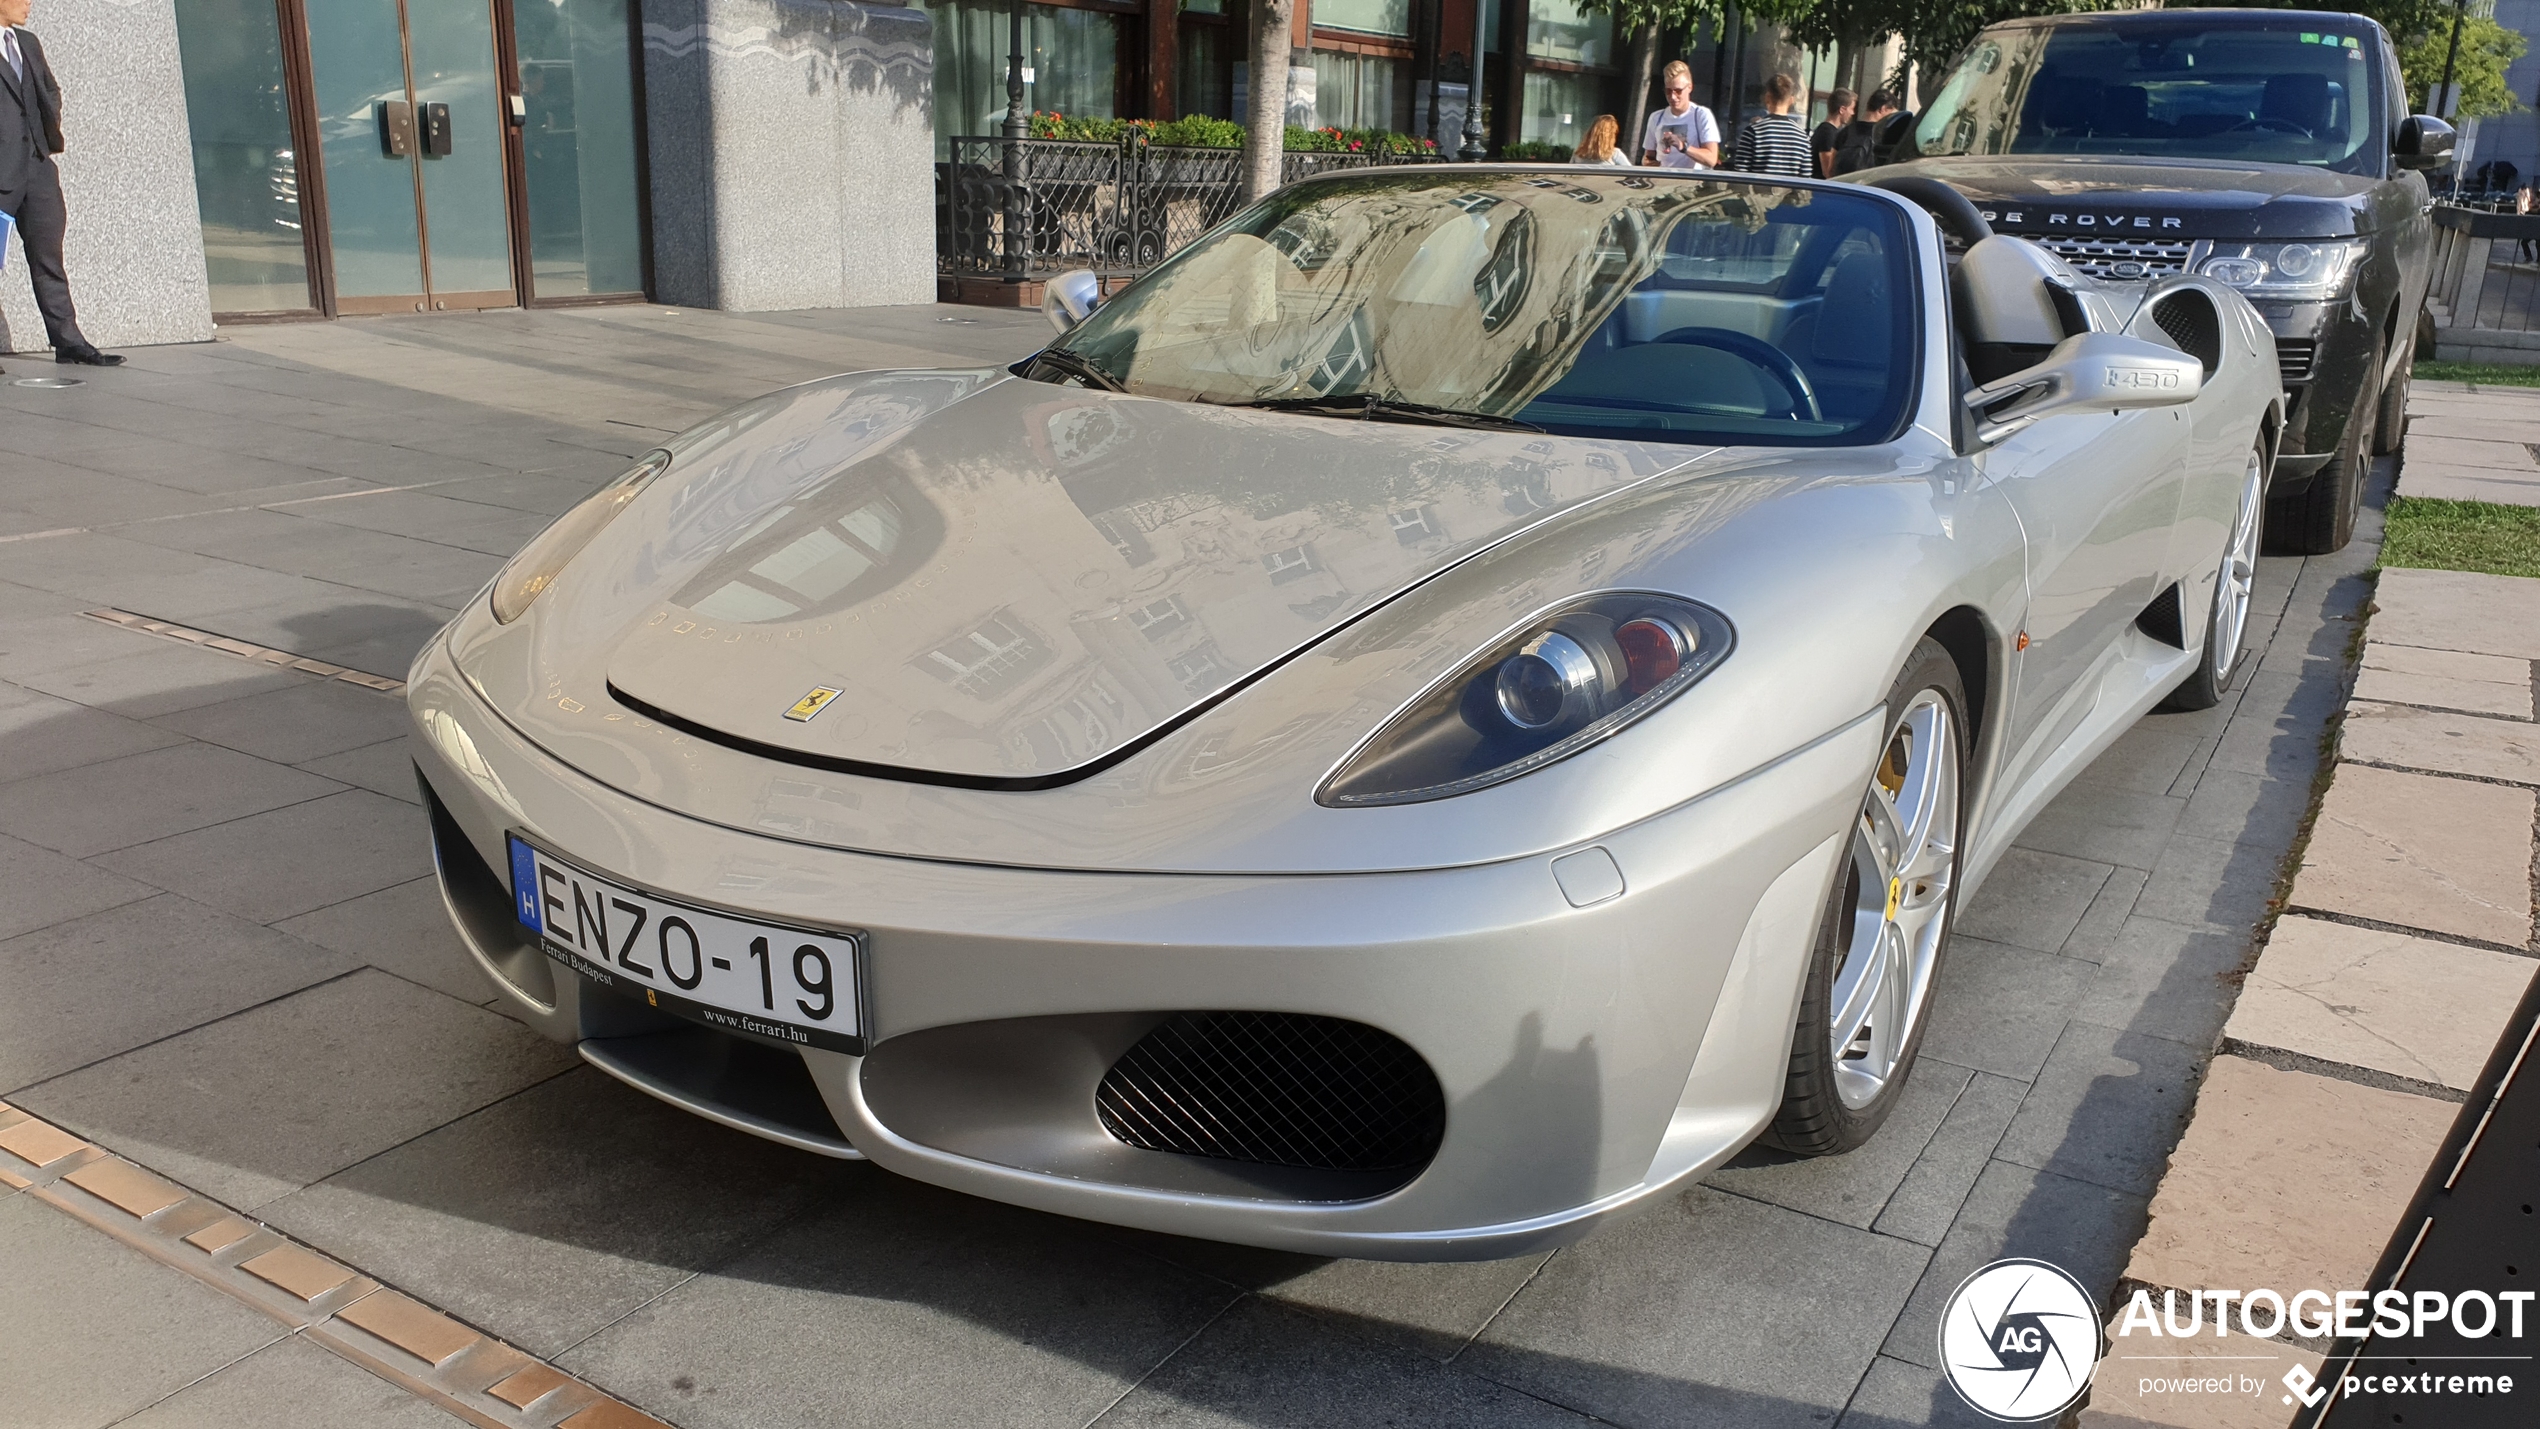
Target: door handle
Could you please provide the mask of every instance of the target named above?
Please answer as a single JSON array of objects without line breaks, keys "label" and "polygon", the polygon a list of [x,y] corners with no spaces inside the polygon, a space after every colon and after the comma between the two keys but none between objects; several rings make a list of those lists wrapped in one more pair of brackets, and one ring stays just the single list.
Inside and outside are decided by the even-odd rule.
[{"label": "door handle", "polygon": [[446,157],[452,153],[451,113],[449,104],[440,102],[418,104],[420,126],[419,151],[427,157]]},{"label": "door handle", "polygon": [[407,157],[415,151],[415,118],[412,104],[403,100],[383,100],[377,104],[377,116],[383,152],[388,157]]}]

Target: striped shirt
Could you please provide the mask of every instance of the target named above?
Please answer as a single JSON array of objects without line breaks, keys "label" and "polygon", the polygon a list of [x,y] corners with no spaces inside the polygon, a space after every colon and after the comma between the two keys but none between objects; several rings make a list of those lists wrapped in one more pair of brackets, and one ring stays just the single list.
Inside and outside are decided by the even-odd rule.
[{"label": "striped shirt", "polygon": [[1766,114],[1752,117],[1740,127],[1724,166],[1746,172],[1782,177],[1817,178],[1812,142],[1806,128],[1796,116]]}]

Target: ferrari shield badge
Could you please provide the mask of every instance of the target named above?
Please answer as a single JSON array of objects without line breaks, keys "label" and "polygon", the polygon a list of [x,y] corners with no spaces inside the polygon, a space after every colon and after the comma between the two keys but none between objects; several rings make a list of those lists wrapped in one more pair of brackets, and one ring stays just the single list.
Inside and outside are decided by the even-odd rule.
[{"label": "ferrari shield badge", "polygon": [[799,722],[809,722],[841,693],[837,688],[818,687],[809,691],[786,712],[785,718]]}]

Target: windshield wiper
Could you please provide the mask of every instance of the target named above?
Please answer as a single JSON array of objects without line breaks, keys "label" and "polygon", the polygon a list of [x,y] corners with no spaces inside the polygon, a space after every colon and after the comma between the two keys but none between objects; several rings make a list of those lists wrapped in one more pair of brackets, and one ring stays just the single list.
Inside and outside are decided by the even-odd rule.
[{"label": "windshield wiper", "polygon": [[1270,398],[1219,404],[1228,406],[1319,415],[1354,414],[1366,420],[1387,420],[1483,429],[1545,432],[1543,427],[1515,418],[1456,408],[1380,397],[1369,392],[1306,397]]},{"label": "windshield wiper", "polygon": [[1065,375],[1074,377],[1107,391],[1126,394],[1127,389],[1121,381],[1077,354],[1063,349],[1049,348],[1035,354],[1028,362],[1035,367],[1049,367]]}]

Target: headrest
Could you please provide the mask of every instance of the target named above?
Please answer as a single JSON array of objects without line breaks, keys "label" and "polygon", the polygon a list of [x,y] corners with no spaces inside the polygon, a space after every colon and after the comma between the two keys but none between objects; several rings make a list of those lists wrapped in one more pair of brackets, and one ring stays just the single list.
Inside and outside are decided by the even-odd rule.
[{"label": "headrest", "polygon": [[1859,367],[1883,367],[1889,362],[1892,337],[1892,320],[1888,259],[1879,253],[1860,251],[1843,258],[1830,276],[1819,310],[1811,347],[1813,357],[1820,362]]},{"label": "headrest", "polygon": [[2260,117],[2284,120],[2301,126],[2317,134],[2329,129],[2332,106],[2330,83],[2326,76],[2312,73],[2297,73],[2272,76],[2266,82],[2260,108]]}]

